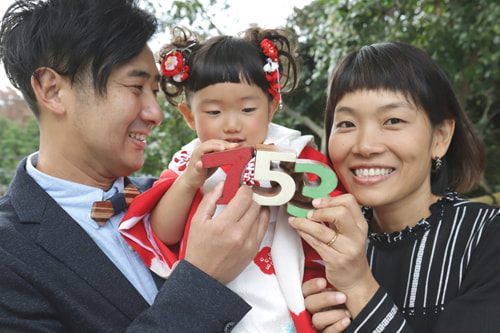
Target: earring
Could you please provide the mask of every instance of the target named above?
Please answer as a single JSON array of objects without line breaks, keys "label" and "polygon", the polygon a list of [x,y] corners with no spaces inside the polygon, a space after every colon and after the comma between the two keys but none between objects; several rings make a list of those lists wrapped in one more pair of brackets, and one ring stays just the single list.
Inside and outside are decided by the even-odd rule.
[{"label": "earring", "polygon": [[431,161],[433,162],[432,172],[438,172],[442,167],[442,163],[443,163],[441,158],[439,157],[437,157]]},{"label": "earring", "polygon": [[448,185],[449,180],[448,177],[447,164],[446,157],[436,157],[432,158],[431,181],[431,190],[433,194],[438,195],[444,195],[445,192],[449,190]]}]

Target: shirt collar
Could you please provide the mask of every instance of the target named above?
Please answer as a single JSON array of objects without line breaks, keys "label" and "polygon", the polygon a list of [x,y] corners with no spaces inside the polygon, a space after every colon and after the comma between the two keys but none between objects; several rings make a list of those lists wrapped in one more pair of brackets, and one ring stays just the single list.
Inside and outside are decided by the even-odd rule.
[{"label": "shirt collar", "polygon": [[54,177],[46,174],[35,168],[38,157],[38,151],[28,157],[26,169],[28,174],[72,217],[79,223],[85,222],[95,224],[97,228],[99,225],[90,218],[90,213],[93,202],[96,201],[106,200],[116,193],[123,191],[124,187],[124,177],[120,177],[114,182],[112,187],[106,192],[99,188],[77,183]]}]

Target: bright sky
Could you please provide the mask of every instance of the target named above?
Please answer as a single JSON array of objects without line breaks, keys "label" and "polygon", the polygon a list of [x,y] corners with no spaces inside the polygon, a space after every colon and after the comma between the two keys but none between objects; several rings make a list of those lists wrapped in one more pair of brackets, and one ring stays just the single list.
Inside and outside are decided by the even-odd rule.
[{"label": "bright sky", "polygon": [[[238,0],[234,1],[228,1],[231,7],[219,17],[215,16],[213,20],[216,25],[222,27],[224,33],[230,34],[234,34],[247,28],[251,24],[255,23],[262,28],[277,28],[285,25],[286,18],[290,16],[293,12],[294,7],[302,8],[306,5],[312,2],[312,0],[291,0],[283,1],[261,0]],[[228,28],[225,27],[225,21]]]},{"label": "bright sky", "polygon": [[[252,1],[244,0],[229,1],[230,6],[229,10],[225,11],[219,16],[215,15],[212,19],[215,25],[219,27],[225,34],[235,34],[245,29],[254,23],[263,28],[274,28],[281,27],[285,25],[286,18],[290,16],[293,12],[294,7],[302,8],[313,0],[289,0],[285,1],[255,0]],[[3,65],[0,63],[0,89],[9,84],[8,80],[4,74]],[[0,0],[0,12],[2,17],[7,7],[15,1],[12,0]],[[152,44],[152,49],[156,46]]]}]

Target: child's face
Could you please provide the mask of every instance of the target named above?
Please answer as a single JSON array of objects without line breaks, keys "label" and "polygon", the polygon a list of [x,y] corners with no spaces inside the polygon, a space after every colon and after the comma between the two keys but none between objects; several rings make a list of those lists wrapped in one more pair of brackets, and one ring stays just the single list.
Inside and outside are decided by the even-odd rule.
[{"label": "child's face", "polygon": [[249,146],[262,143],[266,137],[269,123],[273,117],[277,104],[269,101],[267,95],[257,86],[244,83],[218,83],[201,89],[192,95],[190,105],[183,104],[179,107],[191,129],[195,129],[201,142],[213,139],[218,139],[238,143],[242,146]]}]

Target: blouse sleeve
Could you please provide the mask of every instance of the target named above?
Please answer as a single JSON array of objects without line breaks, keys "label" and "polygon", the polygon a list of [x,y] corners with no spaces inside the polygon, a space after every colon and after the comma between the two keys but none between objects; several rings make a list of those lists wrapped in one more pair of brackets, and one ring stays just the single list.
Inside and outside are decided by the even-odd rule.
[{"label": "blouse sleeve", "polygon": [[[500,317],[498,313],[498,306],[500,299],[500,215],[496,215],[489,222],[471,256],[470,261],[465,273],[457,295],[448,303],[436,319],[429,317],[430,322],[435,320],[435,323],[425,323],[429,327],[434,327],[433,332],[492,332],[497,330],[500,325]],[[351,324],[345,332],[413,332],[418,327],[411,327],[383,287],[380,287],[374,296]]]},{"label": "blouse sleeve", "polygon": [[384,289],[381,286],[371,300],[352,322],[345,332],[414,332],[407,323],[405,319],[398,309],[396,305]]},{"label": "blouse sleeve", "polygon": [[500,302],[500,215],[496,215],[496,217],[491,220],[489,225],[484,231],[480,241],[471,256],[471,259],[459,290],[457,297],[449,302],[438,319],[435,330],[437,332],[490,332],[497,331],[500,326],[500,318],[498,309]]}]

